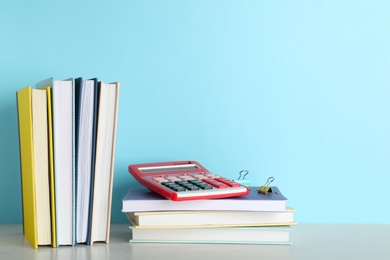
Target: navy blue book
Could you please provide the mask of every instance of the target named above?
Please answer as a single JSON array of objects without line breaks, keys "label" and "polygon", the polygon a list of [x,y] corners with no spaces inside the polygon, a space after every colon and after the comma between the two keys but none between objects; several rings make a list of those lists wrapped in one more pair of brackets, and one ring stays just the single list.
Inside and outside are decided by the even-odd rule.
[{"label": "navy blue book", "polygon": [[76,132],[75,136],[76,170],[75,184],[76,188],[76,243],[86,243],[89,230],[89,225],[91,198],[94,168],[94,149],[96,138],[96,107],[95,100],[97,89],[97,84],[95,79],[89,80],[85,80],[81,77],[75,79],[75,103],[76,119],[75,117]]},{"label": "navy blue book", "polygon": [[287,199],[276,186],[271,186],[272,191],[267,194],[258,193],[257,188],[259,187],[250,187],[250,191],[248,195],[229,198],[199,200],[175,201],[167,199],[158,194],[153,192],[145,187],[130,188],[129,190],[122,200],[122,212],[134,212],[157,211],[191,211],[200,210],[204,211],[209,210],[230,210],[253,211],[286,211],[286,203]]}]

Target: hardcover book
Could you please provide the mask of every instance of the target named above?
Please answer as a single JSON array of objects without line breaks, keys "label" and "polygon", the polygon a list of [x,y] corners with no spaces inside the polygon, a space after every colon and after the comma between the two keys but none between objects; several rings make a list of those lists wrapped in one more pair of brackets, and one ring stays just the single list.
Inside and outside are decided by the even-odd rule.
[{"label": "hardcover book", "polygon": [[283,195],[277,187],[272,187],[272,192],[266,194],[258,193],[257,187],[250,187],[250,191],[248,195],[228,198],[201,200],[179,201],[175,201],[169,200],[155,193],[144,187],[140,187],[138,188],[130,188],[122,200],[122,212],[133,212],[156,211],[167,211],[210,210],[229,210],[264,211],[285,211],[287,198]]}]

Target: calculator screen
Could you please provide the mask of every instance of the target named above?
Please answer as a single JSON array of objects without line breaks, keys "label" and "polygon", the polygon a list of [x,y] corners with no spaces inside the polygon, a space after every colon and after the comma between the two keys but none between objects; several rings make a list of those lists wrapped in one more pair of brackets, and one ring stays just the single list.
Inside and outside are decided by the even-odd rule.
[{"label": "calculator screen", "polygon": [[194,164],[189,164],[187,165],[175,165],[163,166],[147,167],[139,168],[139,170],[143,173],[159,172],[172,171],[176,171],[191,170],[200,169],[200,167],[198,165]]}]

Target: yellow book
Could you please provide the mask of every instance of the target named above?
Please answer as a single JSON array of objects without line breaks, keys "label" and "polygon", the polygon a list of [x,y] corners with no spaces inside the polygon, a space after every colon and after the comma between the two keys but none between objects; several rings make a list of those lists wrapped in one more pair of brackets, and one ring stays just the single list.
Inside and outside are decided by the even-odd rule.
[{"label": "yellow book", "polygon": [[35,249],[40,245],[48,245],[52,244],[51,233],[50,195],[49,188],[49,167],[48,144],[47,117],[47,91],[34,89],[27,87],[17,91],[18,117],[19,130],[20,158],[22,186],[23,218],[23,231],[26,237]]}]

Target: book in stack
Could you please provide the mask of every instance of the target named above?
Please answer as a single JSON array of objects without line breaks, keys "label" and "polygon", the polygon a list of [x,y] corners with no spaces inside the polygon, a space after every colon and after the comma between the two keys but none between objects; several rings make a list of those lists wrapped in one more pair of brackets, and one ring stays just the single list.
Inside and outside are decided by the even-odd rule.
[{"label": "book in stack", "polygon": [[287,199],[277,187],[273,186],[268,194],[259,193],[256,187],[250,187],[249,195],[228,198],[201,200],[177,201],[168,200],[144,187],[130,188],[122,201],[122,212],[126,215],[130,222],[131,243],[219,243],[242,244],[291,244],[290,234],[291,226],[295,225],[294,217],[295,209],[286,205]]},{"label": "book in stack", "polygon": [[35,88],[29,86],[17,91],[17,102],[19,134],[23,220],[23,233],[35,249],[40,245],[51,245],[55,247],[62,245],[75,245],[81,243],[91,244],[96,241],[109,242],[110,219],[113,171],[116,136],[116,127],[118,107],[119,82],[107,84],[96,79],[85,80],[81,78],[62,80],[50,78],[36,84]]}]

